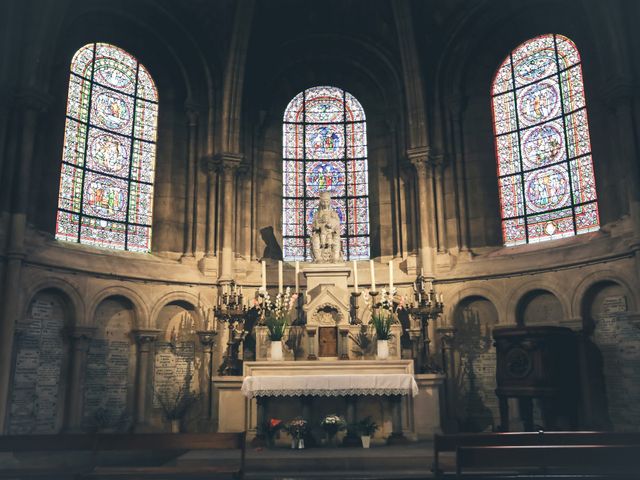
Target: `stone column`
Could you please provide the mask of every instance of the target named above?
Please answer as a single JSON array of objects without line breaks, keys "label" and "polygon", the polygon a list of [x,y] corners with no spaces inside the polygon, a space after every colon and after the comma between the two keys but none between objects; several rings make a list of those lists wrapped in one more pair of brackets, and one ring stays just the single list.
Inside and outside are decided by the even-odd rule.
[{"label": "stone column", "polygon": [[231,281],[233,277],[234,245],[234,233],[235,199],[234,190],[236,173],[240,165],[241,155],[229,153],[224,153],[218,157],[219,161],[218,165],[222,175],[222,204],[220,210],[220,233],[221,241],[220,268],[218,276],[219,281]]},{"label": "stone column", "polygon": [[435,167],[435,182],[436,204],[437,230],[437,250],[440,254],[446,252],[447,248],[446,225],[444,190],[444,155],[435,155],[432,157]]},{"label": "stone column", "polygon": [[217,193],[217,174],[215,162],[212,157],[207,157],[203,162],[207,172],[207,198],[206,221],[205,248],[205,254],[200,262],[199,267],[204,275],[213,277],[217,276],[217,262],[215,249],[216,221]]},{"label": "stone column", "polygon": [[308,340],[308,353],[307,360],[317,360],[317,357],[315,351],[316,350],[315,346],[315,342],[316,328],[312,327],[306,329],[307,336]]},{"label": "stone column", "polygon": [[197,240],[196,232],[197,218],[196,214],[197,204],[197,196],[195,193],[197,178],[197,145],[198,113],[196,107],[188,102],[185,106],[187,121],[188,147],[186,177],[185,202],[185,235],[182,261],[195,261],[196,242]]},{"label": "stone column", "polygon": [[67,332],[70,339],[70,358],[69,373],[65,403],[64,430],[70,432],[76,432],[81,430],[84,386],[84,374],[87,360],[87,356],[91,340],[96,330],[96,327],[77,326],[69,328]]},{"label": "stone column", "polygon": [[135,389],[135,426],[136,430],[144,430],[146,425],[147,399],[149,388],[148,374],[151,368],[150,360],[152,360],[151,351],[152,342],[155,342],[158,336],[162,332],[159,330],[138,330],[133,332],[135,337],[138,348],[137,353],[137,367]]},{"label": "stone column", "polygon": [[422,147],[409,150],[407,152],[410,163],[414,166],[417,174],[417,189],[418,230],[419,234],[418,243],[418,251],[421,267],[424,271],[424,275],[431,280],[434,276],[433,259],[433,253],[434,246],[432,240],[432,233],[435,222],[431,221],[434,216],[433,208],[432,187],[433,178],[432,173],[432,166],[429,160],[429,147]]},{"label": "stone column", "polygon": [[458,245],[461,252],[468,252],[470,244],[467,204],[466,178],[464,160],[464,140],[462,128],[462,116],[465,106],[465,98],[461,95],[454,95],[448,99],[448,103],[452,120],[452,131],[454,151],[454,158],[455,176],[454,181],[456,193],[456,209]]},{"label": "stone column", "polygon": [[247,260],[251,260],[251,215],[252,209],[251,200],[252,196],[251,173],[251,169],[249,165],[245,163],[239,167],[238,174],[238,183],[239,187],[238,204],[242,206],[239,215],[239,224],[237,244],[240,255]]},{"label": "stone column", "polygon": [[405,444],[409,441],[404,437],[402,427],[402,395],[393,395],[389,397],[391,406],[392,426],[392,434],[388,437],[387,442],[390,445]]},{"label": "stone column", "polygon": [[196,332],[203,347],[204,356],[203,361],[203,382],[200,383],[205,389],[205,404],[207,408],[207,418],[212,421],[213,417],[214,408],[213,387],[213,347],[215,343],[215,338],[218,332],[212,331],[198,331]]},{"label": "stone column", "polygon": [[[19,169],[10,220],[10,229],[8,233],[8,245],[4,285],[4,299],[0,321],[0,412],[6,412],[8,405],[15,325],[20,314],[21,273],[23,260],[25,255],[24,244],[30,190],[30,183],[32,179],[32,165],[38,117],[46,108],[50,102],[49,97],[41,92],[34,90],[19,92],[16,98],[17,107],[20,111],[21,125],[21,135],[20,154],[19,158],[8,160],[14,162],[19,162]],[[6,415],[0,415],[0,433],[4,432]]]}]

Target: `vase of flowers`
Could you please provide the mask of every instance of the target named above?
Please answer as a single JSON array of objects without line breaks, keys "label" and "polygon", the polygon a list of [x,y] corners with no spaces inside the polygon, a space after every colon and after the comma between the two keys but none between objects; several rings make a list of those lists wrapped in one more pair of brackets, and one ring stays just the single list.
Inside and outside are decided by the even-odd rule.
[{"label": "vase of flowers", "polygon": [[335,438],[338,432],[344,430],[346,427],[346,423],[344,419],[340,416],[335,414],[329,414],[322,419],[320,423],[321,426],[327,435],[328,439],[328,445],[333,446],[335,445]]},{"label": "vase of flowers", "polygon": [[371,437],[375,434],[379,427],[373,420],[371,416],[369,416],[357,423],[357,428],[360,434],[362,444],[363,448],[369,448],[370,446]]},{"label": "vase of flowers", "polygon": [[391,313],[384,310],[380,310],[372,315],[371,322],[376,333],[377,343],[377,359],[387,359],[389,355],[388,341],[394,336],[391,332],[391,326],[393,322],[393,318]]},{"label": "vase of flowers", "polygon": [[304,449],[304,437],[307,432],[308,425],[307,421],[299,417],[290,421],[286,424],[284,428],[287,433],[291,436],[292,440],[291,449]]},{"label": "vase of flowers", "polygon": [[283,360],[283,356],[282,341],[288,326],[290,314],[297,303],[297,294],[292,294],[288,286],[284,294],[278,294],[274,302],[271,301],[267,292],[264,303],[265,307],[265,316],[264,323],[268,330],[268,335],[271,342],[271,360]]}]

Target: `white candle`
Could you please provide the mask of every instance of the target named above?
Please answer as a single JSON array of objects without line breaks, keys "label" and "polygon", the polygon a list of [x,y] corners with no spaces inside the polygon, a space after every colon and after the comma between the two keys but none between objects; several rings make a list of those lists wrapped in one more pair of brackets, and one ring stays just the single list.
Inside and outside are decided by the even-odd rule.
[{"label": "white candle", "polygon": [[356,260],[353,260],[353,264],[354,284],[354,289],[355,293],[358,293],[358,287],[359,289],[358,280],[358,275],[357,264]]},{"label": "white candle", "polygon": [[392,260],[390,261],[389,262],[389,291],[392,296],[393,294],[393,283],[394,285],[393,278],[393,260]]},{"label": "white candle", "polygon": [[374,291],[376,290],[375,279],[375,275],[374,260],[370,260],[370,266],[371,286],[371,290]]},{"label": "white candle", "polygon": [[262,269],[261,276],[262,282],[262,286],[261,288],[262,292],[266,292],[267,288],[266,287],[266,261],[264,260],[260,263],[262,263],[261,267]]},{"label": "white candle", "polygon": [[299,293],[299,272],[300,266],[299,261],[296,261],[295,264],[295,292],[298,293]]},{"label": "white candle", "polygon": [[283,263],[282,261],[278,261],[278,291],[281,295],[283,292]]}]

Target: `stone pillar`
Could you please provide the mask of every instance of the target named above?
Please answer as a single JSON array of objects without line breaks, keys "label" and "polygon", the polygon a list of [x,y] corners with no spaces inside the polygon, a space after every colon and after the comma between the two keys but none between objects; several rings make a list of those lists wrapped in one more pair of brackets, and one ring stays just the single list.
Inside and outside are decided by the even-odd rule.
[{"label": "stone pillar", "polygon": [[[7,160],[14,162],[19,162],[19,170],[15,187],[15,194],[11,212],[4,286],[4,299],[0,321],[0,412],[6,412],[8,407],[10,375],[13,353],[13,343],[16,323],[21,310],[20,300],[22,263],[25,255],[24,244],[30,190],[30,183],[32,179],[32,165],[38,117],[46,108],[50,102],[49,97],[41,92],[29,89],[18,94],[16,98],[17,107],[21,113],[21,149],[19,158]],[[6,415],[0,415],[0,433],[4,432]]]},{"label": "stone pillar", "polygon": [[84,386],[84,374],[87,360],[87,356],[91,340],[96,330],[96,327],[77,326],[68,329],[67,333],[70,339],[70,361],[66,397],[65,401],[64,430],[70,432],[76,432],[81,430]]},{"label": "stone pillar", "polygon": [[456,195],[456,208],[458,245],[461,252],[468,252],[470,247],[469,228],[465,167],[464,162],[464,140],[462,128],[462,116],[465,105],[465,98],[461,95],[454,95],[448,99],[448,103],[452,120],[452,131],[454,151],[454,159],[453,164],[455,169],[454,180]]},{"label": "stone pillar", "polygon": [[212,157],[207,157],[204,162],[207,173],[207,197],[206,220],[205,247],[205,254],[199,263],[199,267],[203,274],[207,276],[213,277],[217,276],[217,262],[215,248],[216,222],[217,192],[217,173],[215,163]]},{"label": "stone pillar", "polygon": [[315,344],[316,329],[312,327],[313,328],[307,328],[306,333],[307,331],[308,345],[308,353],[307,360],[317,360]]},{"label": "stone pillar", "polygon": [[152,354],[150,356],[152,343],[155,342],[158,336],[162,332],[159,330],[138,330],[133,332],[135,336],[138,348],[137,353],[137,367],[135,387],[135,426],[136,430],[144,430],[146,426],[147,398],[147,394],[150,389],[149,387],[148,374],[151,369]]},{"label": "stone pillar", "polygon": [[391,407],[392,425],[392,432],[386,441],[390,445],[404,444],[409,441],[404,437],[402,427],[402,395],[393,395],[389,397]]},{"label": "stone pillar", "polygon": [[432,220],[434,216],[432,188],[433,177],[432,172],[432,166],[429,160],[429,147],[422,147],[409,150],[407,153],[409,160],[416,170],[417,176],[417,189],[418,230],[419,234],[418,243],[418,252],[420,263],[426,277],[430,279],[434,278],[433,257],[433,251],[434,247],[432,239],[432,233],[435,226]]},{"label": "stone pillar", "polygon": [[242,157],[238,154],[224,153],[218,157],[219,161],[218,165],[222,175],[222,204],[220,210],[220,233],[221,241],[220,268],[218,276],[219,281],[230,281],[233,279],[234,241],[235,191],[235,178]]},{"label": "stone pillar", "polygon": [[252,209],[251,200],[252,196],[251,173],[251,169],[249,165],[245,163],[239,167],[238,174],[238,203],[241,207],[238,220],[239,224],[239,228],[237,233],[237,237],[238,252],[245,260],[251,260],[251,215]]},{"label": "stone pillar", "polygon": [[197,237],[196,233],[197,219],[196,211],[197,207],[197,196],[195,192],[197,180],[197,143],[198,115],[197,110],[194,105],[188,103],[185,105],[187,118],[188,150],[187,159],[185,199],[185,235],[182,261],[194,261],[196,248]]},{"label": "stone pillar", "polygon": [[343,446],[357,446],[361,444],[360,439],[357,433],[352,430],[351,425],[355,425],[357,418],[356,412],[357,406],[357,401],[358,397],[355,395],[347,395],[345,398],[346,402],[346,406],[345,419],[348,426],[347,435],[343,438]]},{"label": "stone pillar", "polygon": [[339,329],[340,339],[339,348],[340,346],[339,357],[340,360],[349,360],[349,342],[348,337],[349,331],[348,327]]},{"label": "stone pillar", "polygon": [[440,254],[446,252],[447,248],[446,223],[445,211],[444,188],[444,155],[437,155],[432,157],[435,167],[435,182],[436,202],[437,232],[437,250]]},{"label": "stone pillar", "polygon": [[200,387],[204,387],[205,401],[208,419],[212,421],[214,410],[213,385],[213,347],[215,343],[215,338],[218,332],[212,331],[198,331],[196,332],[203,347],[204,358],[203,359],[203,380]]}]

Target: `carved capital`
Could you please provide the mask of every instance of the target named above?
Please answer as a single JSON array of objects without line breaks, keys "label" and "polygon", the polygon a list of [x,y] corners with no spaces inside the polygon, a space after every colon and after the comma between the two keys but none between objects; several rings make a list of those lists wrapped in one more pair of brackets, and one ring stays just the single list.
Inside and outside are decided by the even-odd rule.
[{"label": "carved capital", "polygon": [[133,333],[137,343],[142,351],[148,351],[150,344],[156,341],[158,337],[162,332],[161,330],[147,329],[142,329],[140,330],[136,330],[131,333]]},{"label": "carved capital", "polygon": [[218,153],[214,158],[217,170],[224,174],[235,174],[242,162],[243,158],[244,158],[242,154],[229,152]]},{"label": "carved capital", "polygon": [[215,342],[215,339],[217,335],[216,331],[203,330],[205,331],[195,331],[202,345],[209,351]]},{"label": "carved capital", "polygon": [[431,165],[431,161],[430,156],[431,148],[427,146],[419,147],[412,148],[407,150],[407,157],[410,165],[414,167],[416,171],[419,175],[423,175],[428,172]]},{"label": "carved capital", "polygon": [[64,333],[70,338],[72,343],[73,349],[80,352],[84,352],[88,351],[91,339],[92,339],[97,329],[98,328],[93,327],[83,326],[73,326],[65,329]]}]

